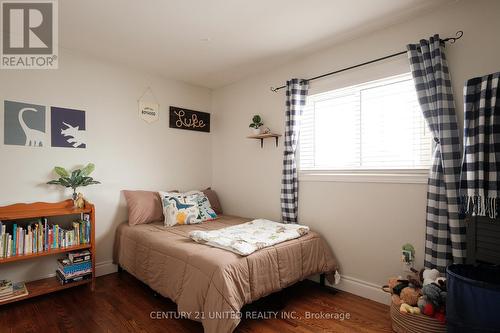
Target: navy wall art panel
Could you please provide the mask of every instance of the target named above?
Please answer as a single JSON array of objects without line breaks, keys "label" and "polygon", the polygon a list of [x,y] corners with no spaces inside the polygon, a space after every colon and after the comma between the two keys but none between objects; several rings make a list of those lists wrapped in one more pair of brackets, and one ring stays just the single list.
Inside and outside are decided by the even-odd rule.
[{"label": "navy wall art panel", "polygon": [[86,148],[87,141],[86,140],[86,124],[85,111],[64,108],[56,107],[51,107],[51,135],[52,147],[84,148]]}]

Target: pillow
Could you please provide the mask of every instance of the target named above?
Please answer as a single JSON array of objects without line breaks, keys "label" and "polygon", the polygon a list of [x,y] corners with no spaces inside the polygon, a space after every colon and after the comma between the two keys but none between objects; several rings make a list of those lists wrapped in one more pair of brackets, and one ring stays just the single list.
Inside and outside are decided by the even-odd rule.
[{"label": "pillow", "polygon": [[199,219],[200,211],[196,200],[196,195],[194,195],[170,192],[159,192],[163,208],[164,218],[164,226],[173,226],[179,224],[195,224],[203,222]]},{"label": "pillow", "polygon": [[195,191],[191,192],[187,192],[189,193],[193,195],[194,195],[194,200],[197,204],[199,209],[199,218],[202,222],[216,219],[218,217],[217,216],[216,212],[212,208],[209,200],[205,194],[199,191]]},{"label": "pillow", "polygon": [[201,192],[208,198],[208,199],[210,203],[211,207],[215,212],[215,213],[219,215],[223,214],[222,208],[221,206],[217,195],[216,192],[209,187]]},{"label": "pillow", "polygon": [[[149,191],[135,190],[137,191],[124,190],[123,192],[127,202],[129,221],[129,225],[135,225],[149,223],[164,220],[162,205],[158,192],[154,191]],[[179,192],[176,190],[172,190],[171,192]]]},{"label": "pillow", "polygon": [[135,225],[148,223],[163,220],[162,204],[158,192],[146,191],[131,191],[125,190],[123,192],[127,202],[128,210],[128,219],[129,225]]},{"label": "pillow", "polygon": [[[208,198],[200,191],[191,191],[184,193],[158,192],[161,198],[165,218],[164,223],[167,226],[171,226],[177,224],[192,224],[199,223],[217,218],[217,215],[210,205]],[[188,223],[178,223],[173,220],[177,213],[168,207],[173,203],[177,206],[184,206],[181,204],[195,204],[198,210],[198,214],[195,220],[189,219]],[[193,213],[194,211],[189,210],[189,213]],[[181,218],[182,220],[182,213]]]}]

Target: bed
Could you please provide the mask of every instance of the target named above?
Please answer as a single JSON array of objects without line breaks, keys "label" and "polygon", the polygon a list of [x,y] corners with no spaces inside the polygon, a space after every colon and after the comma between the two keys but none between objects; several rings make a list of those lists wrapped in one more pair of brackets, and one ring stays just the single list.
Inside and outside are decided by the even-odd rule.
[{"label": "bed", "polygon": [[230,333],[236,328],[240,321],[239,311],[244,305],[289,286],[312,275],[324,273],[329,282],[333,283],[337,263],[328,245],[318,234],[312,231],[302,237],[262,249],[248,256],[243,256],[221,249],[194,242],[188,235],[192,230],[213,230],[250,221],[251,220],[239,217],[223,215],[215,220],[193,225],[179,225],[172,227],[164,227],[162,222],[130,226],[126,223],[120,225],[116,233],[114,262],[162,295],[171,299],[179,306],[177,311],[193,320],[201,321],[206,333]]}]

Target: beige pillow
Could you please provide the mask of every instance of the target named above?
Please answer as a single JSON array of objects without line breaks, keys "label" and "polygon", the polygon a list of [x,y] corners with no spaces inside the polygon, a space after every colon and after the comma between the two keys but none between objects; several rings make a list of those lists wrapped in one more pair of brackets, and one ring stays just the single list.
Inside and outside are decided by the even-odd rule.
[{"label": "beige pillow", "polygon": [[163,220],[163,215],[162,204],[158,192],[148,191],[132,191],[124,190],[123,192],[127,202],[129,219],[129,225],[135,225],[148,223]]},{"label": "beige pillow", "polygon": [[202,190],[202,191],[208,199],[210,203],[211,207],[215,212],[215,213],[219,215],[223,214],[222,208],[221,206],[217,195],[216,192],[209,187],[208,189]]}]

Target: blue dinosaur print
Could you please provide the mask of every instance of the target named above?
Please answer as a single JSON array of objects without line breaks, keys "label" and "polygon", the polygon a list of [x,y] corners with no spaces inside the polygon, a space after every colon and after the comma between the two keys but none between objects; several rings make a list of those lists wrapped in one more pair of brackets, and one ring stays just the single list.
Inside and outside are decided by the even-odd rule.
[{"label": "blue dinosaur print", "polygon": [[169,201],[173,200],[174,201],[177,208],[178,209],[185,209],[190,208],[194,206],[194,204],[185,204],[180,202],[178,198],[174,197],[172,197],[168,198],[168,202]]}]

